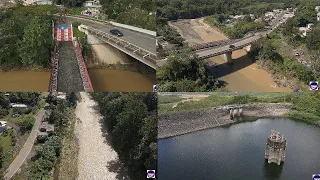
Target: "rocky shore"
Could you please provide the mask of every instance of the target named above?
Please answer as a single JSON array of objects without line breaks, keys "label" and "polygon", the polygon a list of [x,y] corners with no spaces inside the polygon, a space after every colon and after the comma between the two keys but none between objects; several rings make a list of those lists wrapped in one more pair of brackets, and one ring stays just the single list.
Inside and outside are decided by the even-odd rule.
[{"label": "rocky shore", "polygon": [[[228,106],[223,106],[211,108],[196,110],[180,112],[176,112],[169,114],[159,116],[158,127],[158,139],[166,138],[180,135],[210,128],[219,127],[224,125],[228,125],[237,122],[230,119],[230,110],[234,105],[230,105]],[[243,112],[243,116],[254,117],[275,117],[284,115],[290,108],[291,104],[285,104],[271,103],[269,104],[248,104],[242,106]]]}]

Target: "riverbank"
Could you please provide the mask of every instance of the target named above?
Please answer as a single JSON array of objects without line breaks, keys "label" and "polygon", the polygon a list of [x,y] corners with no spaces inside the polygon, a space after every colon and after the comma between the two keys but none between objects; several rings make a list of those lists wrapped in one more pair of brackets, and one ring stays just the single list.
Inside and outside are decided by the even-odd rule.
[{"label": "riverbank", "polygon": [[[161,139],[171,137],[202,130],[211,128],[224,126],[233,124],[238,122],[230,119],[230,112],[227,106],[220,106],[220,107],[195,110],[180,112],[175,112],[168,114],[163,115],[159,117],[158,130],[158,139]],[[264,117],[275,117],[284,116],[290,109],[291,104],[281,103],[267,103],[265,104],[248,104],[243,107],[243,116],[250,117],[257,117],[255,118]]]}]

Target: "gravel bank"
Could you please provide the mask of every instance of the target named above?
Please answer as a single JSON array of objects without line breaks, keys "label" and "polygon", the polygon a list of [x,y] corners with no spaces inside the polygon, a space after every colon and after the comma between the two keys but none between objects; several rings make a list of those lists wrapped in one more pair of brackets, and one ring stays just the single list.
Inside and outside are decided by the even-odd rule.
[{"label": "gravel bank", "polygon": [[113,149],[110,145],[106,137],[108,134],[101,132],[104,131],[100,122],[103,117],[92,108],[96,106],[96,103],[88,97],[88,94],[81,92],[82,101],[78,105],[76,109],[76,114],[77,120],[75,128],[75,133],[78,140],[79,145],[78,168],[79,175],[77,180],[114,180],[119,179],[119,175],[115,166],[119,162],[117,153]]},{"label": "gravel bank", "polygon": [[[159,117],[158,126],[158,139],[170,137],[184,134],[210,128],[217,127],[229,124],[235,123],[235,121],[231,120],[229,115],[230,111],[228,106],[222,106],[220,107],[212,108],[182,112],[176,112],[171,114],[163,115]],[[277,116],[281,116],[285,113],[290,109],[290,104],[253,104],[251,105],[246,105],[243,109],[243,115],[246,116],[262,117]]]}]

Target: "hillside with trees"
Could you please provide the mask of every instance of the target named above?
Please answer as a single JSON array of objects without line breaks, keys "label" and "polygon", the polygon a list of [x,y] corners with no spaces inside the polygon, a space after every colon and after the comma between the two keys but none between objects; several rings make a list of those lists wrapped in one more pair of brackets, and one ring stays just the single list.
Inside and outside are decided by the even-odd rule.
[{"label": "hillside with trees", "polygon": [[147,169],[157,169],[157,93],[92,93],[93,99],[99,103],[100,111],[104,118],[103,119],[112,137],[112,144],[117,152],[121,161],[129,172],[128,172],[132,179],[145,179],[145,174]]},{"label": "hillside with trees", "polygon": [[206,64],[202,61],[198,59],[195,55],[191,56],[189,52],[182,52],[169,57],[168,56],[167,62],[157,70],[158,90],[161,92],[201,92],[212,91],[219,87],[219,81],[213,77],[206,69]]},{"label": "hillside with trees", "polygon": [[[314,81],[320,77],[320,60],[319,62],[320,54],[319,50],[320,48],[320,23],[316,19],[316,14],[315,7],[320,6],[320,2],[316,1],[304,1],[299,4],[295,13],[295,17],[288,19],[288,21],[281,26],[280,26],[278,30],[271,34],[268,38],[264,38],[252,44],[252,48],[248,55],[253,58],[257,58],[262,67],[267,69],[274,75],[280,77],[284,77],[295,83],[298,87],[299,85],[296,80],[302,81],[304,84],[308,84],[310,81]],[[309,68],[305,64],[298,61],[301,57],[294,57],[293,49],[299,49],[305,53],[303,57],[309,62]],[[307,37],[302,37],[299,31],[299,27],[306,27],[310,23],[314,24],[310,33],[307,34]]]},{"label": "hillside with trees", "polygon": [[156,7],[154,1],[150,0],[101,0],[100,3],[102,4],[104,13],[108,16],[109,19],[115,19],[117,22],[135,26],[151,30],[156,30],[155,16],[154,12],[156,11]]},{"label": "hillside with trees", "polygon": [[0,18],[0,66],[12,68],[12,67],[19,68],[37,66],[42,67],[48,67],[50,60],[51,52],[53,48],[52,29],[52,23],[53,17],[47,14],[56,12],[56,9],[52,6],[30,6],[26,7],[17,7],[10,9],[1,12],[1,16],[6,18]]}]

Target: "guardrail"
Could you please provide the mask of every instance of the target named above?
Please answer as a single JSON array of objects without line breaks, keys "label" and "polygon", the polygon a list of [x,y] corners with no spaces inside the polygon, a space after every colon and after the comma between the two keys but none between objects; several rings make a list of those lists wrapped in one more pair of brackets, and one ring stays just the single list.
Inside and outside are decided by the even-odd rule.
[{"label": "guardrail", "polygon": [[102,31],[86,26],[83,25],[79,27],[82,28],[98,37],[99,39],[104,41],[129,55],[133,55],[134,58],[140,57],[142,60],[146,60],[147,62],[148,63],[144,62],[144,63],[155,69],[158,68],[156,60],[157,60],[157,55],[143,49],[126,41]]},{"label": "guardrail", "polygon": [[58,69],[58,65],[59,53],[57,52],[57,48],[58,44],[56,42],[54,46],[54,50],[51,60],[51,64],[52,62],[51,66],[52,70],[51,68],[51,73],[49,85],[49,92],[56,92],[57,90],[57,85]]},{"label": "guardrail", "polygon": [[156,33],[155,31],[147,30],[145,29],[132,26],[123,24],[110,21],[109,23],[115,26],[125,28],[130,30],[139,32],[150,35],[156,37]]},{"label": "guardrail", "polygon": [[89,75],[87,71],[87,69],[83,58],[79,44],[76,40],[74,43],[75,50],[76,52],[76,56],[78,63],[79,68],[81,77],[82,79],[85,92],[94,92]]},{"label": "guardrail", "polygon": [[96,21],[101,22],[115,26],[127,29],[134,31],[140,32],[146,34],[153,36],[156,36],[156,32],[155,31],[147,30],[145,29],[132,26],[123,24],[110,21],[106,21],[99,19],[90,17],[83,15],[74,15],[68,14],[65,16],[76,17],[81,18],[88,19]]},{"label": "guardrail", "polygon": [[99,19],[90,17],[83,15],[78,15],[66,14],[66,16],[75,17],[81,18],[88,19],[101,22],[109,24],[111,24],[107,21],[106,21]]},{"label": "guardrail", "polygon": [[242,49],[242,48],[247,46],[251,44],[251,43],[256,41],[259,39],[256,39],[252,41],[244,44],[240,46],[238,46],[234,48],[229,48],[229,49],[218,52],[204,56],[199,56],[200,61],[201,60],[206,59],[217,56],[223,54],[227,53],[228,52],[237,50]]},{"label": "guardrail", "polygon": [[252,36],[248,36],[240,39],[230,40],[224,40],[212,42],[200,44],[193,46],[192,45],[192,50],[195,51],[203,51],[210,48],[215,47],[219,47],[224,46],[230,44],[230,45],[244,40],[250,38],[254,36],[255,35],[250,35]]}]

